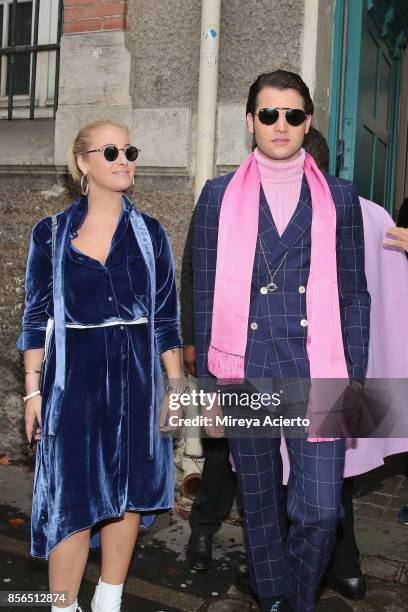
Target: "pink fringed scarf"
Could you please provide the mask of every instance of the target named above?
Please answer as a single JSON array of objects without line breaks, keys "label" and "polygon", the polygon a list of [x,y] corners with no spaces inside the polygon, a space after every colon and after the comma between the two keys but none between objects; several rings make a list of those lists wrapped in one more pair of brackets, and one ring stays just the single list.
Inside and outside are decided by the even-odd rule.
[{"label": "pink fringed scarf", "polygon": [[[223,199],[220,213],[211,342],[208,357],[208,368],[218,379],[240,381],[244,380],[244,360],[247,338],[251,283],[259,221],[260,176],[256,160],[252,152],[239,167],[226,189]],[[306,152],[304,170],[311,193],[312,211],[311,239],[312,243],[310,272],[307,286],[306,299],[308,326],[307,348],[310,364],[311,379],[348,379],[342,336],[337,283],[336,244],[336,211],[327,182],[311,156]],[[324,438],[310,438],[310,441],[322,441]]]}]

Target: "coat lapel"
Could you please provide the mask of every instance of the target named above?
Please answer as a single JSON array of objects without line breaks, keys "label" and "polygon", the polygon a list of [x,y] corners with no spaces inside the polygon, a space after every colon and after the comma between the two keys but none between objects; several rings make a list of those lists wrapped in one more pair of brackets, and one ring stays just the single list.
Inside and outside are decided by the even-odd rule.
[{"label": "coat lapel", "polygon": [[156,269],[155,254],[150,233],[142,215],[133,205],[127,197],[123,196],[125,205],[130,212],[130,220],[136,241],[137,241],[146,265],[148,271],[150,300],[150,311],[148,321],[150,333],[150,392],[149,437],[149,459],[152,459],[154,455],[154,435],[155,419],[157,410],[160,409],[160,394],[157,388],[161,388],[157,378],[157,355],[154,324],[155,310],[156,284]]},{"label": "coat lapel", "polygon": [[276,241],[279,241],[279,235],[268,203],[262,185],[261,186],[260,191],[259,214],[259,227],[258,231],[263,240],[271,244]]},{"label": "coat lapel", "polygon": [[305,175],[303,175],[301,191],[298,204],[292,217],[280,238],[262,187],[260,194],[260,208],[259,235],[262,241],[265,252],[268,256],[269,261],[273,266],[276,261],[280,260],[289,249],[296,244],[305,232],[310,228],[312,219],[312,207],[310,190]]},{"label": "coat lapel", "polygon": [[55,246],[55,252],[53,256],[52,266],[53,270],[53,298],[54,320],[55,348],[55,376],[50,405],[49,416],[43,424],[43,432],[49,435],[55,435],[57,431],[59,418],[65,386],[66,362],[66,341],[65,318],[64,281],[65,255],[67,246],[69,239],[69,232],[73,215],[77,211],[80,201],[78,199],[68,210],[64,211],[58,216]]}]

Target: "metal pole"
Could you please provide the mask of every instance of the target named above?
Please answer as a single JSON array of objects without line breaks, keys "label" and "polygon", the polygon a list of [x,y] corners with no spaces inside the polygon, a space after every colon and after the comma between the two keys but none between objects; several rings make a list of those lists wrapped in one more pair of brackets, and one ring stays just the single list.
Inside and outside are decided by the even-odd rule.
[{"label": "metal pole", "polygon": [[218,70],[221,0],[202,0],[200,61],[199,76],[198,110],[197,140],[195,178],[195,202],[197,201],[203,186],[207,179],[212,178],[214,174],[215,134],[217,103]]},{"label": "metal pole", "polygon": [[[13,104],[14,88],[14,70],[15,56],[11,54],[8,61],[7,66],[8,90],[8,120],[12,119]],[[17,8],[17,0],[13,0],[12,8],[11,29],[11,47],[14,47],[16,44],[16,30]]]},{"label": "metal pole", "polygon": [[63,18],[63,0],[59,0],[58,15],[57,43],[58,46],[56,52],[56,64],[55,75],[54,98],[54,119],[58,108],[59,92],[60,63],[60,49],[62,28]]},{"label": "metal pole", "polygon": [[[30,100],[30,113],[29,115],[30,119],[34,119],[35,99],[36,83],[37,61],[37,49],[31,53],[32,60],[31,73]],[[38,44],[39,17],[40,0],[35,0],[34,28],[33,46]]]},{"label": "metal pole", "polygon": [[39,52],[48,51],[53,51],[58,49],[59,45],[55,43],[55,44],[26,45],[17,45],[14,47],[4,47],[0,48],[0,56],[7,55],[12,55],[25,54],[30,53],[35,51]]}]

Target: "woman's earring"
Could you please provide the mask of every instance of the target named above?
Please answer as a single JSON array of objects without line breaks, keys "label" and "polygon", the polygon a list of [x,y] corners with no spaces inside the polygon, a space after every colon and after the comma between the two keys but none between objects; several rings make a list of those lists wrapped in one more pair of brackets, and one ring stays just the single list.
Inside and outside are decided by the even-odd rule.
[{"label": "woman's earring", "polygon": [[131,191],[133,188],[135,184],[135,178],[133,177],[132,183],[128,188],[126,191]]},{"label": "woman's earring", "polygon": [[[81,189],[81,194],[85,196],[88,195],[89,189],[89,181],[87,177],[87,175],[83,174],[85,175],[82,175],[80,183]],[[84,179],[86,179],[86,185],[84,185]]]}]

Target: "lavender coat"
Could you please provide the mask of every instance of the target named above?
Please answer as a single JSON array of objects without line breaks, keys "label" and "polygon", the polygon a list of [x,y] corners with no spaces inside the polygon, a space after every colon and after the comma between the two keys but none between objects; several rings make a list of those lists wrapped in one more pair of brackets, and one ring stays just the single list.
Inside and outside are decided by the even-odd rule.
[{"label": "lavender coat", "polygon": [[[392,390],[392,402],[390,406],[390,416],[392,420],[391,433],[387,438],[379,437],[352,439],[346,452],[344,477],[349,477],[367,472],[383,464],[384,458],[390,455],[408,451],[408,437],[396,437],[408,432],[408,412],[407,407],[408,387],[408,261],[404,252],[400,249],[382,246],[387,228],[396,225],[385,209],[370,201],[360,197],[364,225],[365,267],[368,288],[371,298],[370,337],[368,365],[365,384],[368,393],[376,387],[376,379],[389,379]],[[287,483],[290,466],[285,441],[282,440],[281,451],[283,462],[283,482]]]}]

